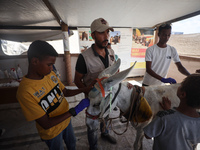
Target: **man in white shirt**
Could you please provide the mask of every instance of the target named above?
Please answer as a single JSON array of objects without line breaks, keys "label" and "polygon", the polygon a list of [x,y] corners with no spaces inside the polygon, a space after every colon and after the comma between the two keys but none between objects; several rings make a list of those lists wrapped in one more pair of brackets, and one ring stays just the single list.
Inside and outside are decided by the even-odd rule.
[{"label": "man in white shirt", "polygon": [[176,80],[172,78],[167,78],[167,75],[172,58],[180,72],[185,75],[187,76],[191,74],[184,68],[184,67],[181,63],[179,57],[179,56],[175,48],[167,44],[171,34],[171,25],[167,24],[164,24],[159,27],[158,36],[159,38],[159,42],[148,48],[147,48],[145,56],[146,66],[146,70],[143,81],[143,86],[154,85],[160,85],[164,83],[168,83],[172,84],[176,83]]}]

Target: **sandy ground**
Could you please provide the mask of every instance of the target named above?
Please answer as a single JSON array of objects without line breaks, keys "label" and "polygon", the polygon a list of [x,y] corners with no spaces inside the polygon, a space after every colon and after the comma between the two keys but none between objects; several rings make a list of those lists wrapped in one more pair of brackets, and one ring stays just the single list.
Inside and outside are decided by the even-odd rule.
[{"label": "sandy ground", "polygon": [[[196,33],[198,34],[191,34],[175,35],[171,35],[171,37],[169,41],[168,40],[168,44],[175,47],[176,48],[181,60],[182,65],[191,73],[195,73],[197,69],[200,69],[200,43],[199,45],[200,39],[200,33]],[[176,66],[172,60],[172,62],[169,69],[168,76],[173,78],[176,79],[177,82],[181,82],[186,76],[185,76],[179,72]],[[180,57],[182,56],[187,56],[185,57]],[[190,57],[191,58],[186,58],[186,57]]]},{"label": "sandy ground", "polygon": [[[37,132],[34,121],[28,122],[26,121],[21,109],[19,103],[14,103],[10,104],[6,104],[0,105],[0,128],[6,129],[6,131],[0,138],[0,150],[48,150],[48,148],[44,142],[42,142]],[[106,141],[102,140],[100,136],[100,130],[98,137],[98,150],[133,150],[133,143],[135,139],[136,134],[136,130],[129,124],[128,130],[124,134],[120,135],[115,134],[111,129],[110,134],[117,139],[117,144],[111,144]],[[87,137],[87,129],[85,123],[85,111],[83,111],[76,116],[77,117],[72,117],[72,123],[77,141],[77,150],[89,150],[88,142]],[[70,107],[76,106],[84,96],[82,93],[77,95],[66,99],[69,103]],[[113,127],[118,133],[122,133],[126,128],[126,124],[121,123],[119,119],[113,120]],[[143,144],[143,150],[152,150],[153,140],[148,140],[144,137]],[[142,77],[138,78],[132,78],[126,79],[133,83],[137,81],[140,86]],[[119,109],[111,113],[112,117],[115,117],[119,115]],[[66,87],[69,88],[77,88],[75,87]],[[199,145],[197,150],[200,150]],[[65,149],[66,150],[66,146]]]},{"label": "sandy ground", "polygon": [[200,43],[199,45],[200,39],[200,33],[195,33],[197,34],[189,34],[175,35],[171,35],[170,40],[169,38],[168,44],[175,47],[176,48],[179,55],[189,56],[198,57],[200,58]]}]

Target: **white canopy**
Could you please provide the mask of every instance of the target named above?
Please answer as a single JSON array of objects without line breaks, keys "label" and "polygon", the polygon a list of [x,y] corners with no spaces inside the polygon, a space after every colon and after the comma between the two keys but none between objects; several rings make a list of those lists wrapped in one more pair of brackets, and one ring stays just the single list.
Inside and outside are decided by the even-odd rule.
[{"label": "white canopy", "polygon": [[167,22],[170,23],[190,17],[200,14],[200,0],[0,0],[0,39],[3,39],[17,41],[32,41],[38,39],[46,40],[57,39],[61,38],[61,28],[58,22],[60,19],[72,29],[79,27],[90,27],[91,22],[95,19],[101,17],[105,19],[109,22],[110,26],[117,27],[131,27],[144,28],[148,27],[152,28],[161,23]]}]

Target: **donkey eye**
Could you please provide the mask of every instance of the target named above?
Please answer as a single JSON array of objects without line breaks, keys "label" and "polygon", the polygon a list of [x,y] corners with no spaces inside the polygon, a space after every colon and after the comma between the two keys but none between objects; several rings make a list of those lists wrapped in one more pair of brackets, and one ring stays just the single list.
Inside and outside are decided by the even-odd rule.
[{"label": "donkey eye", "polygon": [[91,90],[94,92],[97,91],[97,90],[94,86]]},{"label": "donkey eye", "polygon": [[108,79],[107,83],[113,82],[113,79],[109,80]]}]

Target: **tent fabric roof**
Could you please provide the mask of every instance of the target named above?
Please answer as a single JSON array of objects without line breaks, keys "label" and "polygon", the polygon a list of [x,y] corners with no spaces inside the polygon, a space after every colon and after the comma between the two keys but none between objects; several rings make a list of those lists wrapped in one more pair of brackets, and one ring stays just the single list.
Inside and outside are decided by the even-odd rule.
[{"label": "tent fabric roof", "polygon": [[[95,19],[101,17],[105,19],[109,22],[110,26],[117,27],[124,27],[151,28],[161,23],[166,22],[173,22],[185,18],[200,14],[200,0],[150,0],[152,1],[146,0],[100,0],[102,1],[94,0],[27,0],[0,0],[0,39],[12,40],[17,41],[32,41],[38,39],[48,40],[61,38],[61,28],[54,29],[53,27],[60,27],[60,25],[50,9],[47,6],[45,2],[49,2],[56,14],[60,19],[70,27],[90,27],[91,22]],[[50,29],[18,29],[18,27],[24,28],[24,26],[37,27],[46,27]],[[8,28],[11,27],[12,29]]]}]

